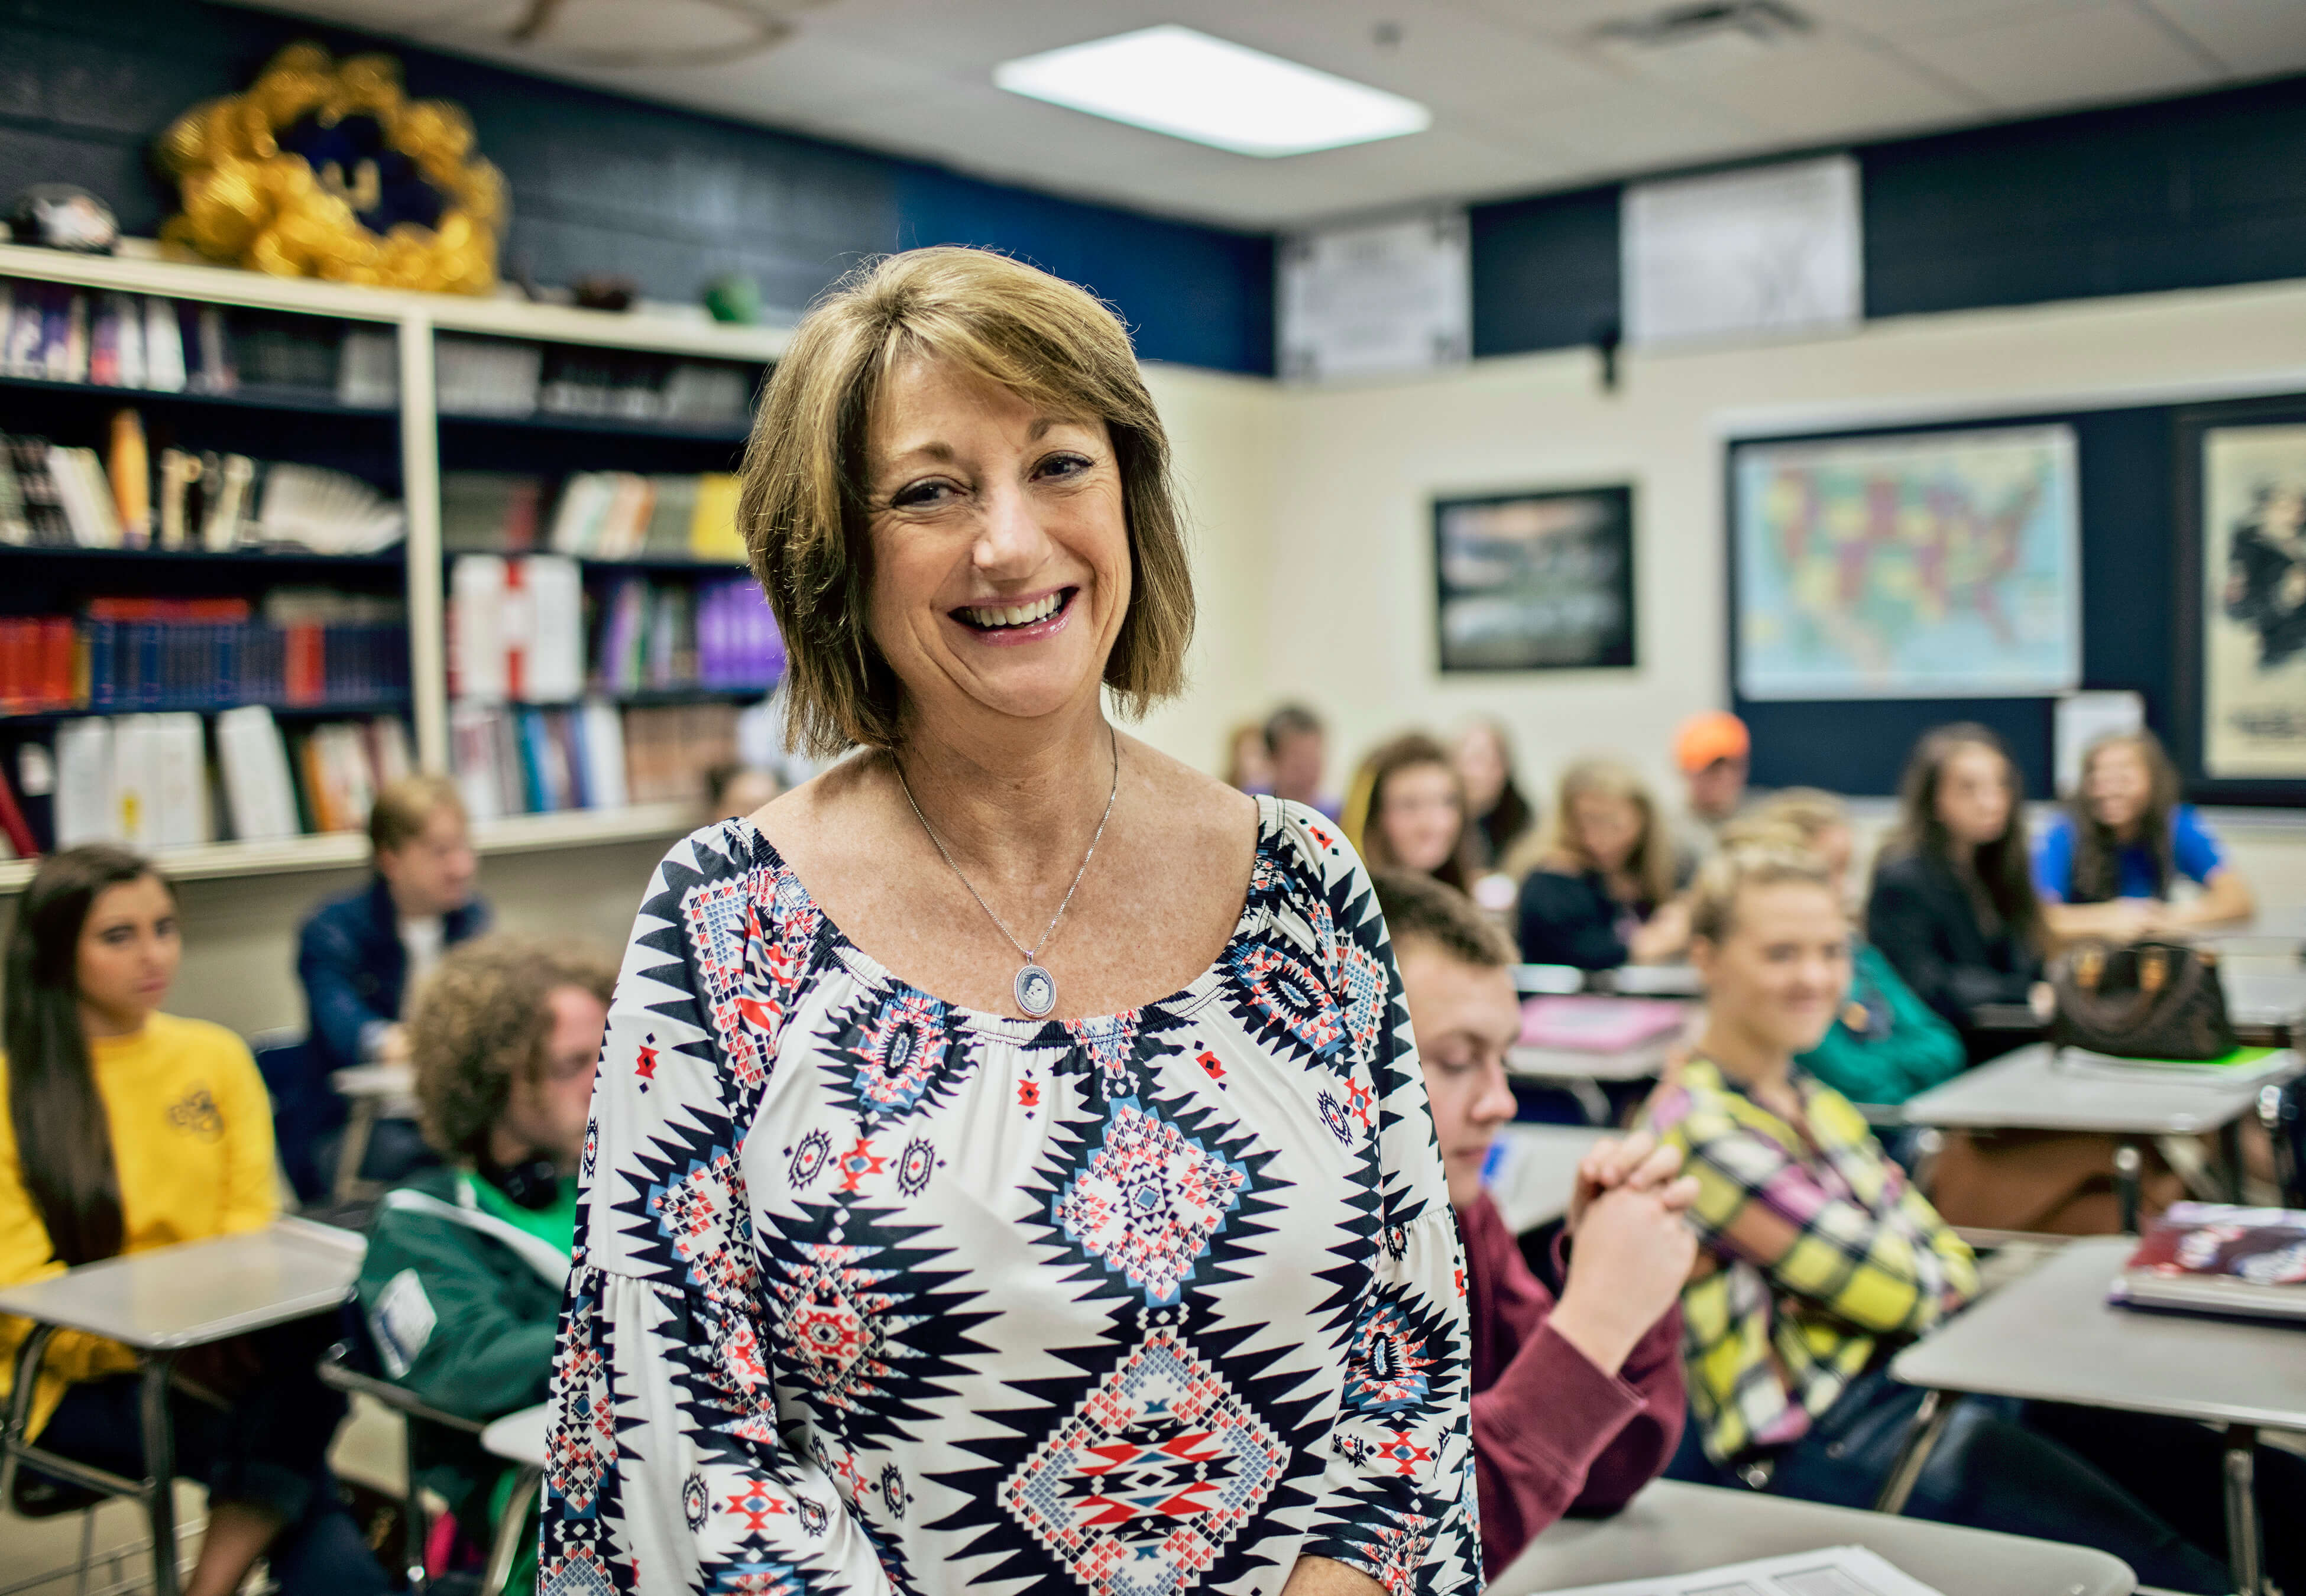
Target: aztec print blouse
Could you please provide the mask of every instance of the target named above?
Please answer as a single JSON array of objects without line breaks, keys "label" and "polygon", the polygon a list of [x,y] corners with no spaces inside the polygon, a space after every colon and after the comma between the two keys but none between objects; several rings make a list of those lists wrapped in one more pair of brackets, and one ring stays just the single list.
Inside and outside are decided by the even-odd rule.
[{"label": "aztec print blouse", "polygon": [[1354,1565],[1396,1593],[1473,1592],[1479,1584],[1463,1265],[1396,965],[1365,873],[1334,826],[1310,809],[1266,798],[1246,905],[1217,963],[1174,996],[1105,1019],[1031,1021],[961,1010],[903,983],[845,940],[762,834],[739,819],[693,833],[662,860],[638,915],[613,1003],[583,1165],[585,1188],[551,1404],[540,1591],[767,1593],[1074,1590],[1094,1596],[1278,1592],[1301,1556]]}]

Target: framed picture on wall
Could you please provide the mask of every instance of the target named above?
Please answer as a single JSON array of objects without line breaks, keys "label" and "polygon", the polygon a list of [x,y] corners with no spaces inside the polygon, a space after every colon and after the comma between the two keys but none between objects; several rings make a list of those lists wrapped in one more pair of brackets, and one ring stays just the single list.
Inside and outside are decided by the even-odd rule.
[{"label": "framed picture on wall", "polygon": [[1636,663],[1632,487],[1611,485],[1435,499],[1433,516],[1439,667],[1445,672],[1628,668]]},{"label": "framed picture on wall", "polygon": [[1738,692],[1747,699],[1794,701],[1846,698],[1933,699],[2053,696],[2080,686],[2081,668],[2080,521],[2076,434],[2071,425],[2055,424],[1868,436],[1824,441],[1749,442],[1732,445],[1730,478]]},{"label": "framed picture on wall", "polygon": [[2205,408],[2180,418],[2182,558],[2181,699],[2194,719],[2187,738],[2206,797],[2306,798],[2306,401],[2289,400]]}]

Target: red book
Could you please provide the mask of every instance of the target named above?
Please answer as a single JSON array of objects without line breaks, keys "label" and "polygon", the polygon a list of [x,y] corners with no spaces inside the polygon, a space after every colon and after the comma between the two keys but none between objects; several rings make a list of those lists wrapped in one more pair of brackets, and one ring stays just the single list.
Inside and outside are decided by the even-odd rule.
[{"label": "red book", "polygon": [[39,693],[44,709],[64,709],[80,707],[84,701],[79,682],[79,633],[75,623],[68,617],[49,617],[39,622]]},{"label": "red book", "polygon": [[285,627],[286,696],[291,704],[308,705],[320,703],[326,696],[322,627],[316,623],[295,623]]},{"label": "red book", "polygon": [[4,834],[18,858],[34,858],[39,852],[35,838],[15,798],[4,772],[0,772],[0,834]]}]

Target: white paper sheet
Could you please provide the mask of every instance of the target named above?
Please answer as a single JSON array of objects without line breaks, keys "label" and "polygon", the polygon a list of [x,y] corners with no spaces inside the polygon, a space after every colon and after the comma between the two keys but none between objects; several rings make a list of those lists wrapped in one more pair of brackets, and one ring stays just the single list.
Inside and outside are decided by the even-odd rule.
[{"label": "white paper sheet", "polygon": [[1864,1547],[1842,1546],[1742,1563],[1703,1571],[1550,1592],[1548,1596],[1943,1596],[1935,1589],[1917,1582]]}]

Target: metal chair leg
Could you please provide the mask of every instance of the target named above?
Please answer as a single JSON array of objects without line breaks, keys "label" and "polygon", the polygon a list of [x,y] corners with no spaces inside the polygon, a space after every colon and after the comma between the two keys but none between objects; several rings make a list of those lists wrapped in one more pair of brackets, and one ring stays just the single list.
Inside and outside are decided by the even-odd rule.
[{"label": "metal chair leg", "polygon": [[141,1371],[140,1405],[146,1472],[145,1493],[151,1530],[155,1596],[179,1596],[180,1583],[174,1498],[174,1437],[168,1405],[170,1378],[175,1360],[171,1354],[147,1357]]},{"label": "metal chair leg", "polygon": [[2123,1234],[2138,1234],[2141,1198],[2142,1155],[2135,1145],[2125,1143],[2116,1149],[2114,1157],[2119,1209],[2119,1225]]},{"label": "metal chair leg", "polygon": [[482,1587],[482,1596],[502,1596],[512,1568],[523,1543],[529,1507],[536,1497],[542,1478],[541,1471],[525,1466],[521,1468],[492,1539]]},{"label": "metal chair leg", "polygon": [[1926,1392],[1917,1408],[1905,1440],[1885,1479],[1874,1510],[1892,1515],[1900,1515],[1960,1399],[1959,1394],[1933,1389]]},{"label": "metal chair leg", "polygon": [[2256,1507],[2254,1484],[2256,1431],[2252,1426],[2234,1425],[2227,1428],[2223,1467],[2226,1532],[2230,1567],[2235,1590],[2244,1596],[2261,1596],[2264,1591],[2261,1532]]},{"label": "metal chair leg", "polygon": [[93,1558],[94,1536],[97,1509],[92,1506],[82,1510],[81,1515],[82,1525],[80,1553],[75,1574],[74,1596],[88,1596],[88,1583]]}]

